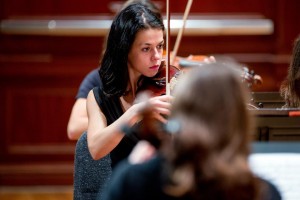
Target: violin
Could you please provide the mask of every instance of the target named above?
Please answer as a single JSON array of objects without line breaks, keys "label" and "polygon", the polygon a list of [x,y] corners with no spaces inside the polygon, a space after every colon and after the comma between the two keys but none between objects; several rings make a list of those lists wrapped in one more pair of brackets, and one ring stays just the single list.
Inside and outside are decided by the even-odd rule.
[{"label": "violin", "polygon": [[[161,65],[159,70],[157,74],[153,77],[145,77],[142,81],[138,88],[137,93],[138,93],[142,91],[150,91],[151,95],[154,96],[158,96],[166,94],[166,85],[167,83],[171,83],[171,90],[175,87],[177,80],[177,79],[182,72],[180,69],[172,65],[170,65],[168,72],[167,72],[166,67],[166,66],[163,61]],[[166,73],[167,73],[169,73],[168,80],[166,80]]]},{"label": "violin", "polygon": [[198,55],[190,55],[187,57],[176,57],[174,61],[174,65],[179,67],[182,70],[188,69],[193,67],[197,67],[208,63],[216,62],[216,58],[215,60],[214,56]]},{"label": "violin", "polygon": [[[199,67],[203,65],[208,63],[212,63],[216,62],[216,60],[214,56],[198,55],[191,55],[185,58],[181,57],[176,57],[173,64],[183,71],[185,71],[195,67]],[[261,85],[263,82],[262,77],[257,74],[255,74],[254,70],[249,70],[249,68],[245,66],[240,66],[240,64],[238,69],[241,77],[242,82],[245,82],[250,89],[255,84]]]}]

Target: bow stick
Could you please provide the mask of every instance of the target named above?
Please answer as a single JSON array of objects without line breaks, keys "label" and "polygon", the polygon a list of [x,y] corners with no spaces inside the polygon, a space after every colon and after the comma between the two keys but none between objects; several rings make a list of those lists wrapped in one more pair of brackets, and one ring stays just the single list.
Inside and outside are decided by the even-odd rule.
[{"label": "bow stick", "polygon": [[179,46],[185,27],[187,18],[189,14],[191,6],[193,2],[193,0],[188,0],[184,14],[183,19],[183,24],[181,29],[179,30],[176,40],[173,51],[171,62],[172,65],[174,65],[175,60]]},{"label": "bow stick", "polygon": [[170,88],[169,77],[170,61],[170,53],[169,49],[170,37],[170,21],[169,4],[169,0],[166,0],[166,18],[167,23],[166,40],[166,94],[169,95],[170,95]]},{"label": "bow stick", "polygon": [[[169,4],[169,0],[166,0],[166,16],[167,22],[166,41],[166,94],[169,95],[170,93],[169,72],[170,66],[170,47],[169,49],[170,41],[170,19]],[[172,64],[173,66],[176,56],[183,33],[183,32],[185,28],[186,22],[193,0],[188,0],[184,14],[183,19],[183,23],[182,27],[179,31],[177,36],[173,52],[172,60]]]}]

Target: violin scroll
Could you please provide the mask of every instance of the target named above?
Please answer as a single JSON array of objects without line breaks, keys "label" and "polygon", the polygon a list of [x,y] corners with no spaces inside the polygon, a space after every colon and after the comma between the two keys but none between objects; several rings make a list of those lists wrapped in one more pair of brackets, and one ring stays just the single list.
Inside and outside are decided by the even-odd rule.
[{"label": "violin scroll", "polygon": [[250,88],[253,86],[251,85],[255,85],[257,84],[261,85],[263,82],[262,77],[256,74],[255,74],[254,70],[249,70],[249,68],[244,66],[243,68],[242,66],[242,71],[241,75],[242,81],[247,83],[248,87]]}]

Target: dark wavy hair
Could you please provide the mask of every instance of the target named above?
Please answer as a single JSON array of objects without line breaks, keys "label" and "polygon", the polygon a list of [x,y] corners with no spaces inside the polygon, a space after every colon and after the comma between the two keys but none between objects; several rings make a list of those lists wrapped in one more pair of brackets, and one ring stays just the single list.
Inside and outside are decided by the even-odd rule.
[{"label": "dark wavy hair", "polygon": [[153,12],[160,18],[162,19],[161,11],[153,1],[149,0],[128,0],[123,4],[122,9],[123,9],[130,5],[135,3],[139,3],[144,5]]},{"label": "dark wavy hair", "polygon": [[113,21],[111,27],[108,37],[106,49],[104,53],[99,71],[99,74],[103,84],[103,90],[106,95],[111,96],[122,96],[126,91],[129,79],[128,68],[127,63],[128,59],[128,55],[134,41],[138,32],[142,30],[153,29],[159,29],[164,31],[164,25],[162,19],[144,5],[139,3],[135,3],[128,6],[120,11]]},{"label": "dark wavy hair", "polygon": [[293,49],[291,62],[289,67],[287,76],[281,85],[280,90],[281,96],[284,98],[285,102],[285,106],[283,107],[292,107],[299,108],[300,106],[300,34],[296,40],[295,40]]}]

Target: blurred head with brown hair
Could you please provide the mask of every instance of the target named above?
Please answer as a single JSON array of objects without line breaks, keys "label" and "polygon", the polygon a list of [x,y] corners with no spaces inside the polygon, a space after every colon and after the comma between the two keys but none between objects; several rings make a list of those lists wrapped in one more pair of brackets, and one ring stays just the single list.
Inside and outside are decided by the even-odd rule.
[{"label": "blurred head with brown hair", "polygon": [[166,157],[171,162],[166,162],[168,175],[171,184],[167,185],[166,190],[169,194],[177,196],[188,196],[197,199],[256,199],[257,193],[256,180],[249,168],[247,161],[249,153],[250,137],[252,126],[252,120],[246,106],[250,99],[247,87],[242,82],[238,70],[228,64],[216,63],[211,63],[192,70],[186,73],[176,86],[171,119],[178,123],[180,128],[178,132],[174,134],[173,140],[162,149]]}]

